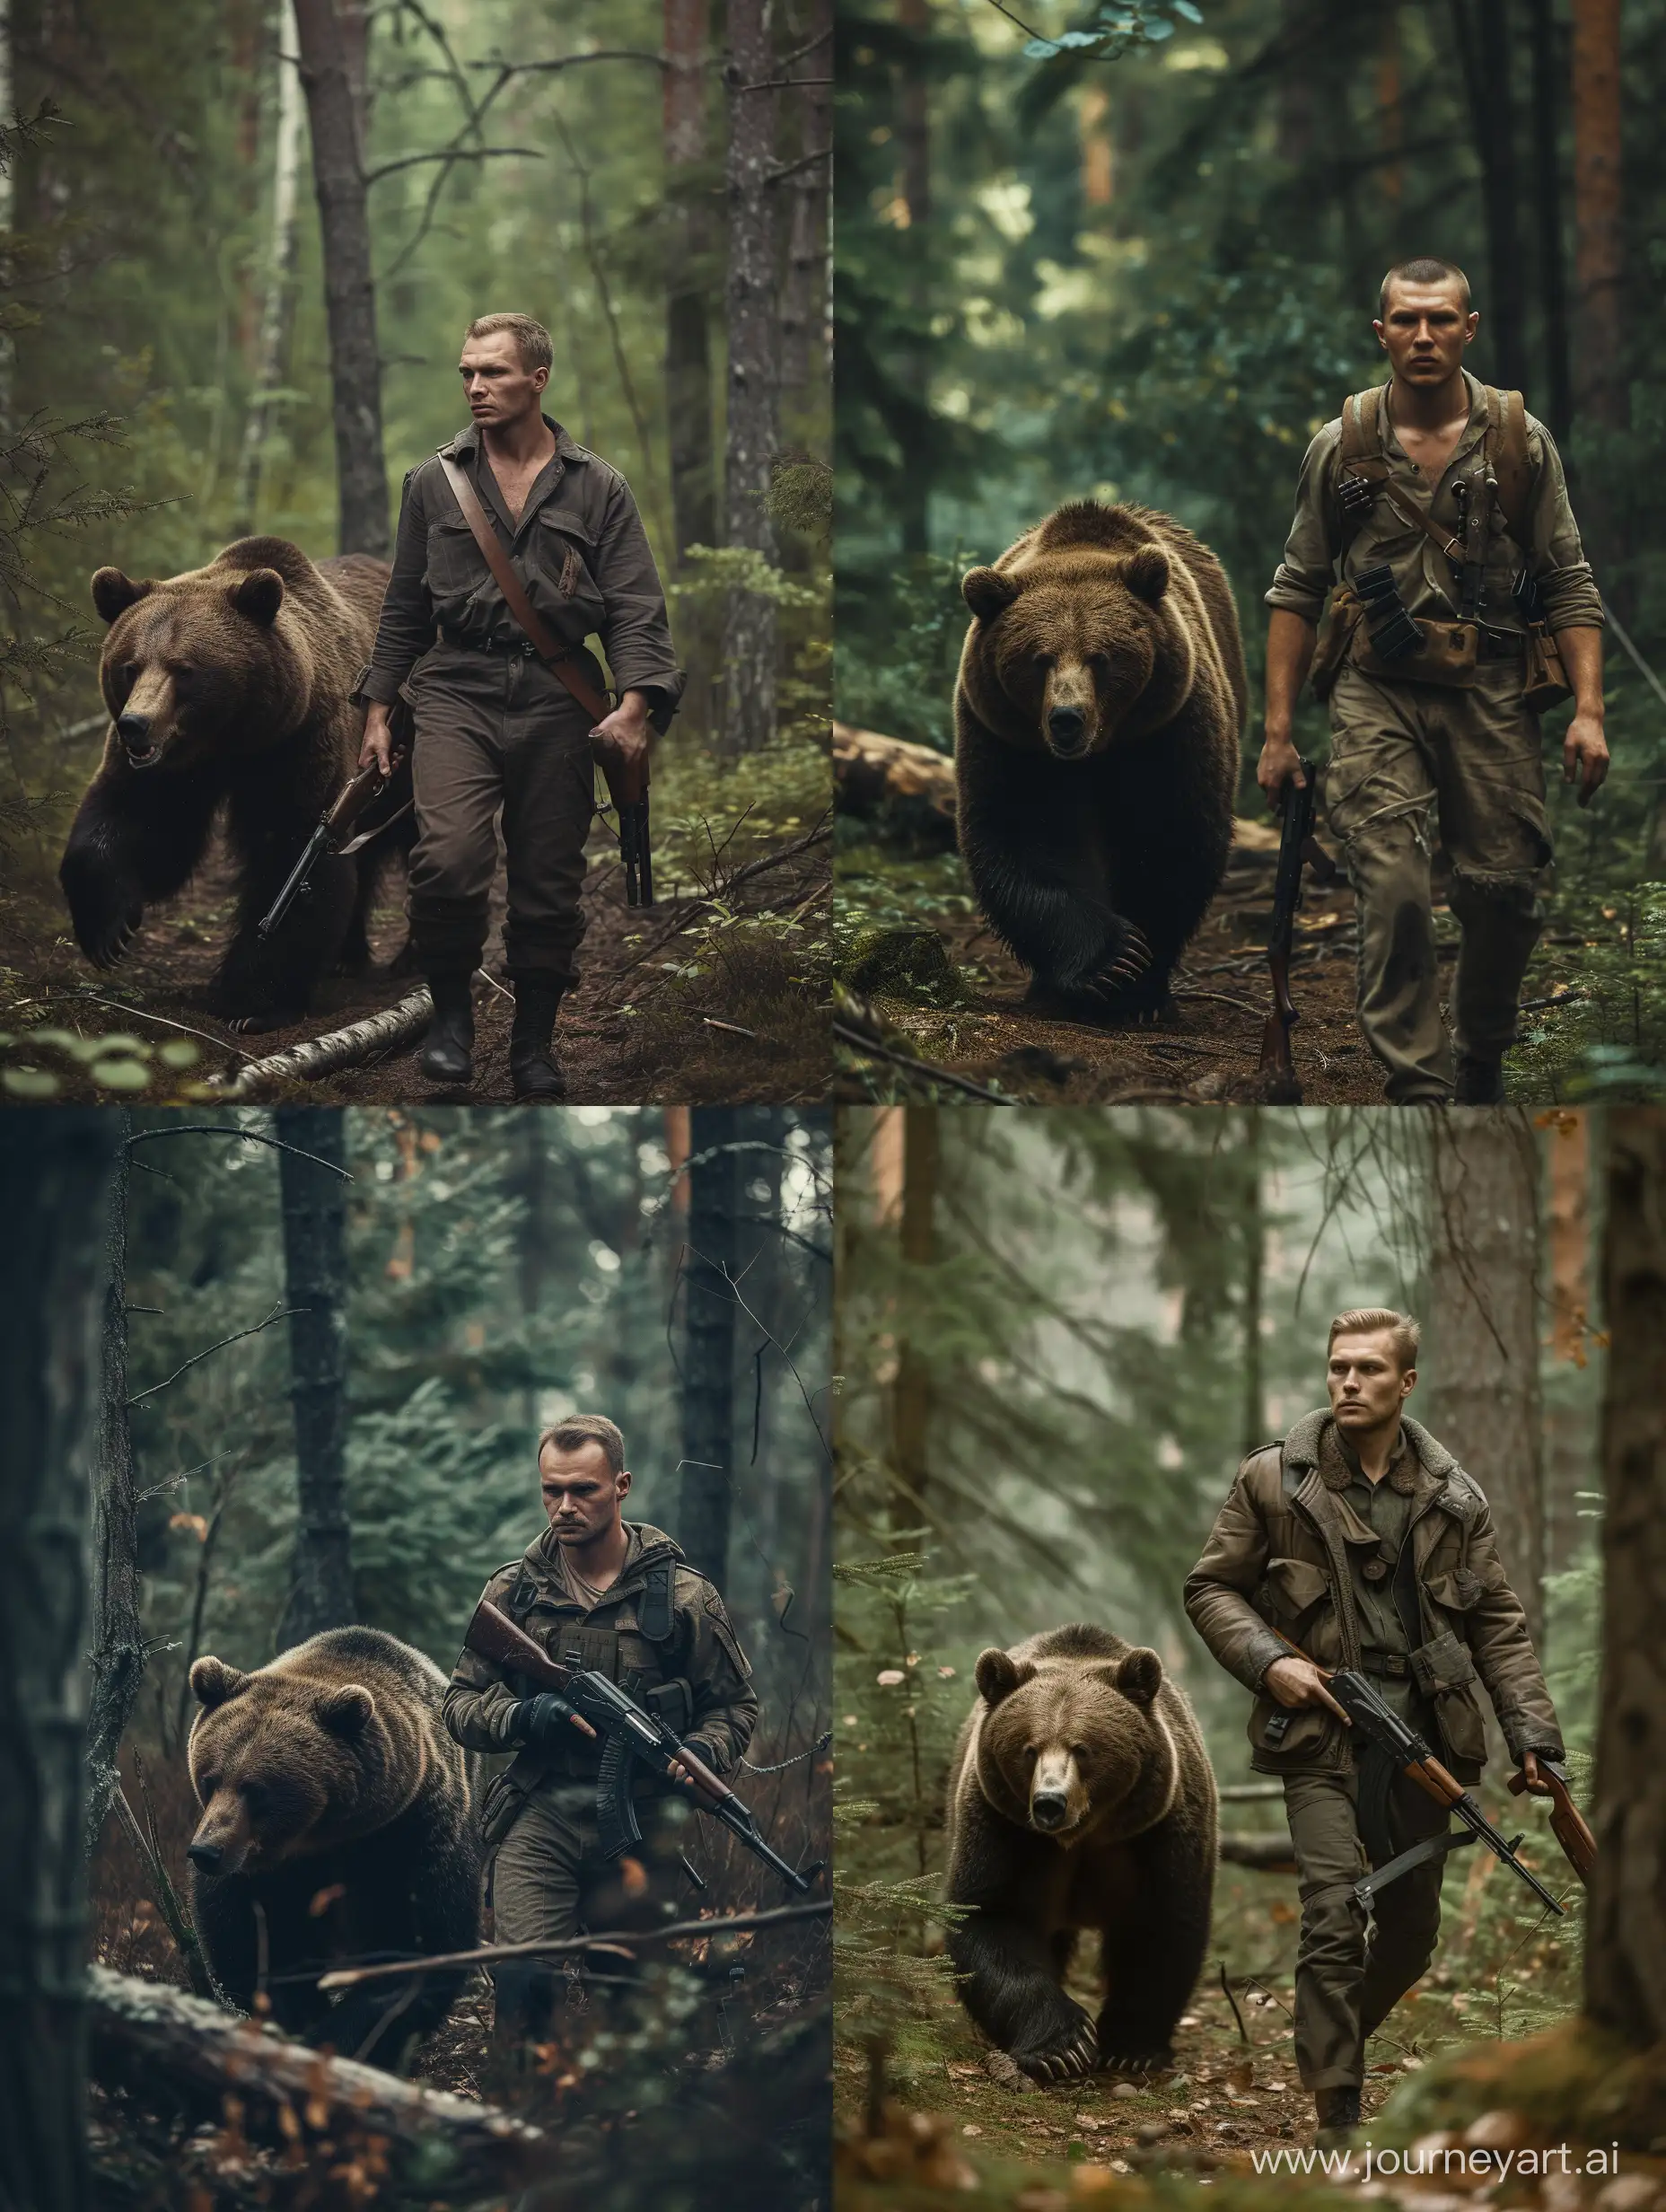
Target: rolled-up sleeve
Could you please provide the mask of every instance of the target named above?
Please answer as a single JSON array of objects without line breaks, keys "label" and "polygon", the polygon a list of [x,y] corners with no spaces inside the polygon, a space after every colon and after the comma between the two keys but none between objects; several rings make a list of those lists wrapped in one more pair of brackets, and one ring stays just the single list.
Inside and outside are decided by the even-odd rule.
[{"label": "rolled-up sleeve", "polygon": [[1298,486],[1294,516],[1283,558],[1264,601],[1268,607],[1290,611],[1318,626],[1334,580],[1337,550],[1332,532],[1334,458],[1340,434],[1340,421],[1326,425],[1313,438],[1303,459]]},{"label": "rolled-up sleeve", "polygon": [[371,663],[355,695],[357,701],[393,705],[416,662],[434,642],[435,619],[425,580],[427,563],[427,518],[416,470],[405,478],[392,571],[383,600]]},{"label": "rolled-up sleeve", "polygon": [[1567,491],[1563,466],[1555,442],[1543,426],[1531,422],[1529,434],[1529,459],[1535,463],[1535,489],[1530,515],[1530,545],[1525,549],[1550,629],[1606,627],[1601,598],[1590,562],[1585,558]]},{"label": "rolled-up sleeve", "polygon": [[637,689],[652,696],[655,725],[663,728],[674,712],[687,680],[676,662],[664,593],[644,524],[627,484],[616,472],[609,486],[595,559],[596,581],[604,599],[604,613],[599,630],[617,690]]}]

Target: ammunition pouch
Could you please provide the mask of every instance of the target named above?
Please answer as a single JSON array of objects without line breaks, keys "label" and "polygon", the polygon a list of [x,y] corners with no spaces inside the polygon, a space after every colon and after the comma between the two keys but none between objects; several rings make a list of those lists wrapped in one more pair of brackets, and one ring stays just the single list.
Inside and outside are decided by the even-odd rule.
[{"label": "ammunition pouch", "polygon": [[480,1806],[480,1834],[487,1849],[493,1850],[505,1839],[530,1795],[530,1782],[516,1778],[513,1768],[493,1776],[483,1795]]},{"label": "ammunition pouch", "polygon": [[1555,636],[1543,621],[1533,623],[1526,632],[1523,705],[1528,711],[1537,714],[1546,712],[1574,696]]},{"label": "ammunition pouch", "polygon": [[1469,1647],[1451,1631],[1445,1631],[1409,1654],[1411,1671],[1418,1690],[1431,1700],[1449,1754],[1454,1761],[1480,1767],[1486,1757],[1485,1723],[1477,1687],[1478,1679]]},{"label": "ammunition pouch", "polygon": [[1477,624],[1460,621],[1446,622],[1407,618],[1421,640],[1416,651],[1386,659],[1375,648],[1368,631],[1355,631],[1351,663],[1361,673],[1381,680],[1422,683],[1446,689],[1471,689],[1476,685],[1478,659]]},{"label": "ammunition pouch", "polygon": [[1477,1677],[1469,1648],[1449,1629],[1411,1652],[1409,1658],[1411,1672],[1420,1692],[1432,1698],[1474,1683]]},{"label": "ammunition pouch", "polygon": [[679,1677],[647,1688],[640,1688],[634,1693],[642,1706],[662,1723],[681,1737],[692,1726],[694,1716],[694,1698],[691,1686],[686,1679]]},{"label": "ammunition pouch", "polygon": [[1326,613],[1310,672],[1310,680],[1314,697],[1321,703],[1328,698],[1343,663],[1348,659],[1355,632],[1361,623],[1363,609],[1352,592],[1344,586],[1334,590]]}]

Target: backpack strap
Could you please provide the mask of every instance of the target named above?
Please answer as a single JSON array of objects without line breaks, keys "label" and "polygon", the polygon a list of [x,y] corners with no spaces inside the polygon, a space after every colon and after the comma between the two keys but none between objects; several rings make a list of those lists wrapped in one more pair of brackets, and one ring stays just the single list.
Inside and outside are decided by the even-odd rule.
[{"label": "backpack strap", "polygon": [[522,1625],[536,1599],[536,1584],[522,1558],[515,1583],[505,1601],[504,1610],[518,1627]]},{"label": "backpack strap", "polygon": [[1524,399],[1521,391],[1504,391],[1489,386],[1485,387],[1488,417],[1486,443],[1486,459],[1497,486],[1497,502],[1512,540],[1524,557],[1530,549],[1530,514],[1534,485],[1529,449]]},{"label": "backpack strap", "polygon": [[655,1562],[644,1576],[643,1594],[636,1617],[639,1632],[649,1641],[660,1645],[671,1640],[675,1627],[673,1604],[675,1562],[670,1558]]}]

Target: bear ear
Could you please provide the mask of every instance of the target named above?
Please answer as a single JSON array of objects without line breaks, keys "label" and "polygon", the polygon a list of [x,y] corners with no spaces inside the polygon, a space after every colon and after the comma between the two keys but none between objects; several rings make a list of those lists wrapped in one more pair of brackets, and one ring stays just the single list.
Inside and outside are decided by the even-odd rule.
[{"label": "bear ear", "polygon": [[1163,596],[1171,582],[1171,568],[1166,554],[1157,546],[1147,546],[1136,552],[1124,566],[1124,577],[1128,588],[1136,594],[1153,605]]},{"label": "bear ear", "polygon": [[1143,1706],[1150,1706],[1162,1682],[1162,1665],[1159,1655],[1154,1650],[1141,1647],[1130,1651],[1117,1664],[1114,1678],[1116,1688],[1133,1703]]},{"label": "bear ear", "polygon": [[262,567],[253,570],[232,589],[232,604],[240,613],[264,627],[270,627],[283,602],[285,592],[284,579],[275,569]]},{"label": "bear ear", "polygon": [[210,1708],[219,1706],[239,1694],[248,1684],[249,1676],[215,1656],[206,1655],[197,1658],[190,1670],[189,1683],[192,1692],[203,1707]]},{"label": "bear ear", "polygon": [[1030,1661],[1015,1662],[1004,1649],[990,1646],[981,1653],[976,1663],[975,1679],[979,1692],[990,1707],[996,1706],[1021,1686],[1033,1678],[1037,1669]]},{"label": "bear ear", "polygon": [[360,1684],[347,1684],[323,1693],[317,1700],[315,1709],[320,1724],[333,1734],[350,1738],[362,1734],[374,1715],[375,1707],[372,1694]]},{"label": "bear ear", "polygon": [[116,566],[105,566],[95,571],[91,580],[91,594],[95,610],[107,625],[113,624],[123,612],[153,590],[153,583],[148,580],[135,583]]},{"label": "bear ear", "polygon": [[969,570],[962,579],[962,595],[971,612],[981,620],[993,621],[1015,600],[1020,589],[1018,582],[1012,575],[991,566],[979,566]]}]

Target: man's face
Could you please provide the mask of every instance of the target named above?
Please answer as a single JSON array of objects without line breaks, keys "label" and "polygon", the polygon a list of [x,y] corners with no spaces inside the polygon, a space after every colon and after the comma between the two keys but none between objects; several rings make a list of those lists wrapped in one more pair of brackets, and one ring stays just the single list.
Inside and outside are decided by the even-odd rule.
[{"label": "man's face", "polygon": [[1434,285],[1414,285],[1399,280],[1390,285],[1384,317],[1372,325],[1399,379],[1412,385],[1436,386],[1451,378],[1460,366],[1463,353],[1478,329],[1478,315],[1468,309],[1462,287],[1455,279]]},{"label": "man's face", "polygon": [[1401,1405],[1416,1383],[1416,1368],[1400,1369],[1391,1330],[1350,1334],[1338,1334],[1332,1345],[1328,1361],[1327,1382],[1331,1408],[1339,1427],[1364,1432],[1387,1426],[1397,1419]]},{"label": "man's face", "polygon": [[548,1444],[539,1457],[541,1496],[550,1525],[562,1543],[584,1544],[618,1523],[622,1502],[631,1485],[630,1471],[611,1472],[602,1444],[592,1439],[566,1452]]},{"label": "man's face", "polygon": [[511,331],[496,331],[465,341],[460,364],[464,391],[475,422],[498,428],[538,413],[549,373],[543,366],[528,370]]}]

